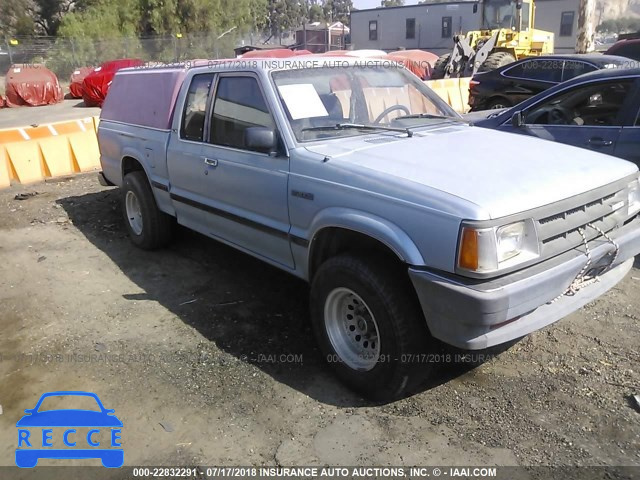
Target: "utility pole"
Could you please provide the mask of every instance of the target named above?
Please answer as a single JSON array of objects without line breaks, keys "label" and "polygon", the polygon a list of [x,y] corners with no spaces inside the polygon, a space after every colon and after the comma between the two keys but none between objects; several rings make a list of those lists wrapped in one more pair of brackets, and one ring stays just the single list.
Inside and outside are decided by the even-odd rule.
[{"label": "utility pole", "polygon": [[595,35],[595,22],[596,0],[580,0],[579,9],[576,44],[576,53],[586,53],[594,51],[595,47],[594,39]]}]

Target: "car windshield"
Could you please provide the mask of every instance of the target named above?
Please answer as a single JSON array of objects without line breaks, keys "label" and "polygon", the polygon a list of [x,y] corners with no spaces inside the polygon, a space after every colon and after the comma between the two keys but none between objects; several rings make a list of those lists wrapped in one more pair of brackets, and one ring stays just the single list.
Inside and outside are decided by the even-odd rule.
[{"label": "car windshield", "polygon": [[490,0],[484,2],[483,19],[483,29],[487,29],[491,30],[495,29],[504,28],[510,29],[516,27],[516,3],[512,0]]},{"label": "car windshield", "polygon": [[460,121],[460,117],[416,77],[395,63],[390,66],[369,62],[367,66],[357,65],[298,69],[273,72],[273,78],[283,106],[297,140],[301,142],[329,138],[369,134],[373,131],[405,131],[412,128],[440,122]]}]

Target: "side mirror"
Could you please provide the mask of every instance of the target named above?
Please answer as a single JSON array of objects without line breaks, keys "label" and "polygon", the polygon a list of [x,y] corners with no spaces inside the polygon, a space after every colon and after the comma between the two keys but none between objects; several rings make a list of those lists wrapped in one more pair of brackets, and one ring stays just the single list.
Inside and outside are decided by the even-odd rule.
[{"label": "side mirror", "polygon": [[521,0],[516,0],[516,9],[520,10],[521,8],[522,10],[523,5],[523,1]]},{"label": "side mirror", "polygon": [[276,151],[277,141],[275,131],[265,127],[250,127],[245,130],[245,144],[248,149],[270,154]]},{"label": "side mirror", "polygon": [[517,128],[521,127],[525,124],[524,115],[522,111],[516,111],[512,116],[511,121],[512,125]]}]

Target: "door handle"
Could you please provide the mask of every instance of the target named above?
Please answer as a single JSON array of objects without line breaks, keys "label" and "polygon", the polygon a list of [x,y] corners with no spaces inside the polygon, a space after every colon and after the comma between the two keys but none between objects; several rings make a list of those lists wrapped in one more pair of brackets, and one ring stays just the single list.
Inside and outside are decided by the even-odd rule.
[{"label": "door handle", "polygon": [[594,137],[588,140],[589,145],[597,147],[611,146],[613,143],[613,141],[607,140],[605,140],[599,137]]},{"label": "door handle", "polygon": [[204,158],[204,163],[209,166],[213,167],[217,167],[218,165],[218,159]]}]

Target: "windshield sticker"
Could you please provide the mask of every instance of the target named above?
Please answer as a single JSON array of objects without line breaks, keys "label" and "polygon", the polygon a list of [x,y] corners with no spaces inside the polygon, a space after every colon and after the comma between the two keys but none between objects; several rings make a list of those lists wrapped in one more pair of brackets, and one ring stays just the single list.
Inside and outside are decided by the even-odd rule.
[{"label": "windshield sticker", "polygon": [[292,119],[296,120],[304,118],[319,117],[328,116],[328,113],[322,101],[313,84],[293,84],[291,85],[283,85],[278,87],[280,93],[290,113]]}]

